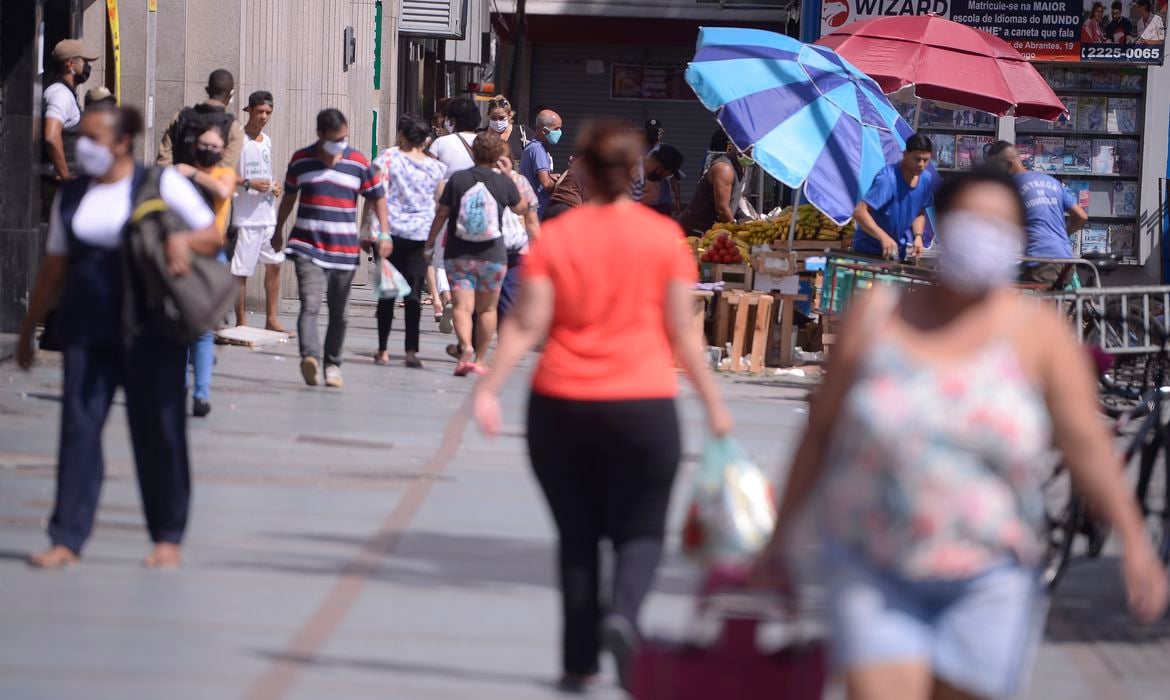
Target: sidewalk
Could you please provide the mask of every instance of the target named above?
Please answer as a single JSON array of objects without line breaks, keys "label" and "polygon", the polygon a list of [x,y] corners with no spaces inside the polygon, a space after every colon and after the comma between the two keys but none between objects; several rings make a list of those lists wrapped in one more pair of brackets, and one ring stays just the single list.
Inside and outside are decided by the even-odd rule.
[{"label": "sidewalk", "polygon": [[[450,376],[454,364],[441,350],[449,340],[424,319],[423,372],[373,366],[373,310],[360,305],[352,310],[343,392],[305,387],[298,374],[296,342],[258,349],[219,347],[210,418],[190,422],[195,500],[182,571],[146,572],[137,563],[147,549],[123,412],[116,407],[106,434],[107,479],[95,532],[80,568],[64,573],[35,572],[23,565],[25,553],[44,546],[44,520],[52,504],[61,370],[52,356],[28,374],[0,364],[0,582],[7,604],[0,608],[0,698],[26,700],[45,698],[259,698],[530,699],[559,697],[550,686],[558,667],[558,618],[551,521],[526,465],[522,423],[524,377],[517,377],[504,393],[505,435],[492,442],[473,429],[449,432],[457,446],[450,460],[435,459],[441,435],[472,383]],[[1126,620],[1112,560],[1071,569],[1056,604],[1030,698],[1165,698],[1164,672],[1170,665],[1167,624],[1140,631]],[[743,442],[764,467],[783,465],[806,416],[803,390],[722,378]],[[645,612],[647,630],[675,634],[684,626],[696,575],[690,563],[671,553]],[[682,403],[686,455],[672,510],[671,552],[677,552],[677,530],[703,432],[702,413],[689,394]],[[607,658],[604,679],[591,698],[619,699]],[[394,332],[390,352],[400,362],[401,333]]]}]

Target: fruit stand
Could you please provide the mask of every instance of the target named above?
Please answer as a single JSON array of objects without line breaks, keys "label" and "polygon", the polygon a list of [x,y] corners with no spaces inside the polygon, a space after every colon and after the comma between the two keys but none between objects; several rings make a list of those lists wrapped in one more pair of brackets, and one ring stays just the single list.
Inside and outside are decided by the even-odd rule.
[{"label": "fruit stand", "polygon": [[726,365],[733,372],[742,367],[754,373],[761,373],[765,366],[788,366],[792,364],[794,345],[794,323],[798,315],[820,322],[812,303],[819,290],[813,284],[822,276],[805,268],[810,258],[823,258],[827,253],[847,248],[852,239],[853,225],[839,227],[810,205],[802,205],[796,211],[795,240],[789,245],[789,235],[793,228],[791,207],[776,211],[764,219],[716,224],[701,237],[689,237],[687,241],[698,265],[702,286],[713,294],[707,305],[706,345],[726,351],[728,358]]}]

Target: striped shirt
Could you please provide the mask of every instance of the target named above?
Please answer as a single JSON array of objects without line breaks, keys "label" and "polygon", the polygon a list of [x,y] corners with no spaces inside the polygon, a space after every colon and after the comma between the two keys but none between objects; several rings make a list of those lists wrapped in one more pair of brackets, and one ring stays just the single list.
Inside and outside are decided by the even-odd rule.
[{"label": "striped shirt", "polygon": [[287,252],[292,256],[305,255],[321,267],[336,269],[357,269],[360,257],[359,232],[357,221],[357,202],[359,194],[369,199],[384,197],[385,193],[381,180],[364,155],[348,147],[336,165],[330,167],[316,157],[316,143],[294,153],[287,169],[285,189],[288,194],[301,196],[296,219],[289,237]]}]

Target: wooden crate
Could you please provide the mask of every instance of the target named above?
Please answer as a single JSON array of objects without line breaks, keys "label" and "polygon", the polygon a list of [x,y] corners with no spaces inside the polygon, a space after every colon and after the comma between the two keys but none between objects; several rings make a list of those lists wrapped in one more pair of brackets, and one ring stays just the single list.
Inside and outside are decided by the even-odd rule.
[{"label": "wooden crate", "polygon": [[[717,304],[713,340],[715,345],[723,348],[730,339],[731,347],[731,372],[744,372],[742,360],[743,354],[750,349],[750,362],[747,369],[753,373],[762,373],[765,366],[765,357],[773,318],[773,296],[764,293],[741,291],[727,291],[720,294]],[[754,321],[751,313],[754,306]]]},{"label": "wooden crate", "polygon": [[702,280],[709,282],[724,282],[724,290],[751,290],[753,271],[750,265],[744,264],[726,264],[704,263],[702,267]]}]

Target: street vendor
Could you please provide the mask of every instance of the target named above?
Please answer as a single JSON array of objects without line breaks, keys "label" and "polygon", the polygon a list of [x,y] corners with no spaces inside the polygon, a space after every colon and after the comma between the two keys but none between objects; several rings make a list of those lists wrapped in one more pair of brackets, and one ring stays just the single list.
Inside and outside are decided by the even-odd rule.
[{"label": "street vendor", "polygon": [[923,252],[927,208],[933,205],[934,192],[940,183],[934,171],[927,170],[933,155],[933,144],[924,134],[915,134],[908,138],[902,158],[879,171],[866,195],[853,212],[856,226],[853,242],[853,251],[858,254],[889,259],[904,260],[908,257],[918,258]]},{"label": "street vendor", "polygon": [[701,236],[716,223],[733,223],[743,195],[745,169],[753,163],[749,155],[741,152],[729,141],[723,155],[716,159],[699,181],[691,201],[678,217],[678,222],[686,232]]}]

